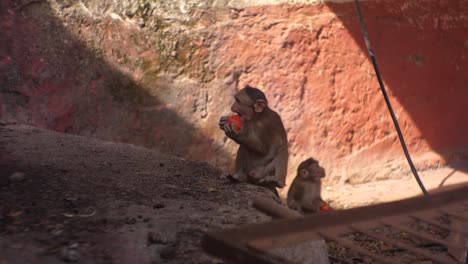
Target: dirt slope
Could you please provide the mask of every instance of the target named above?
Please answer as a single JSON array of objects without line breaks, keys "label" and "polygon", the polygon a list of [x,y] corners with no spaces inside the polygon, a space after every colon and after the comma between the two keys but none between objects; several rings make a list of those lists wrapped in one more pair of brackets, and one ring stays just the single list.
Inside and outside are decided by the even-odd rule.
[{"label": "dirt slope", "polygon": [[[0,125],[0,264],[13,263],[62,263],[66,261],[76,261],[80,263],[214,263],[218,261],[203,253],[199,246],[203,231],[230,228],[244,224],[268,221],[269,218],[251,208],[251,200],[258,195],[274,198],[270,191],[248,184],[234,184],[226,180],[221,171],[205,163],[190,161],[159,153],[153,150],[126,144],[119,144],[20,125]],[[323,187],[322,194],[336,209],[341,209],[402,199],[421,194],[411,174],[400,179],[354,185],[348,184]],[[420,173],[429,192],[436,191],[442,187],[468,183],[467,173],[447,167]],[[330,248],[330,255],[338,255],[337,251]]]},{"label": "dirt slope", "polygon": [[[130,145],[111,143],[23,126],[0,126],[0,263],[60,263],[74,260],[84,263],[213,263],[211,258],[203,253],[199,247],[202,232],[209,229],[234,227],[241,224],[264,221],[269,219],[252,209],[249,203],[255,195],[271,196],[269,191],[251,185],[230,183],[222,177],[222,172],[204,163],[188,161],[168,156],[143,148]],[[16,172],[22,172],[24,176],[10,176]],[[88,217],[79,216],[92,214],[95,210],[95,215]]]}]

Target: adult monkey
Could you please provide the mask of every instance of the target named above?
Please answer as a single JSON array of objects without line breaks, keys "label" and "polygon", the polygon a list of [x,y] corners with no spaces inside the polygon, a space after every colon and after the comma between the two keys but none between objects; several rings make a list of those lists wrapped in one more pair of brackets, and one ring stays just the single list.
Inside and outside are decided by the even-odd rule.
[{"label": "adult monkey", "polygon": [[238,181],[244,181],[267,187],[278,195],[276,187],[280,188],[284,187],[287,173],[288,157],[288,145],[287,134],[282,121],[278,113],[269,108],[267,99],[265,95],[261,90],[247,85],[234,95],[235,101],[231,107],[232,111],[239,115],[243,123],[241,129],[237,132],[233,130],[228,122],[226,116],[222,116],[219,121],[219,127],[225,131],[226,136],[230,138],[239,144],[235,164],[235,173],[232,178]]}]

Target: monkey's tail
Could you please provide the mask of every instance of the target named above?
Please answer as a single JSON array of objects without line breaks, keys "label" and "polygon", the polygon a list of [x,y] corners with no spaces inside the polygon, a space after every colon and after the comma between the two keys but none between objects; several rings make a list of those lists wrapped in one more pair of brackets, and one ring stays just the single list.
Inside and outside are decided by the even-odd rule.
[{"label": "monkey's tail", "polygon": [[397,119],[394,113],[391,103],[389,99],[383,82],[378,67],[374,52],[371,47],[369,39],[368,34],[359,3],[359,0],[355,0],[355,4],[361,27],[364,39],[370,56],[372,61],[379,84],[390,113],[394,124],[398,134],[399,139],[401,144],[407,160],[411,169],[424,195],[429,195],[423,184],[412,161],[411,157],[407,148]]}]

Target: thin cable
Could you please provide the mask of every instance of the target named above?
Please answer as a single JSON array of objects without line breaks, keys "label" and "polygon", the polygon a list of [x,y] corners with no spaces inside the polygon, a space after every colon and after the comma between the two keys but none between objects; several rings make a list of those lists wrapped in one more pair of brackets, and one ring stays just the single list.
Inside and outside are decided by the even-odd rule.
[{"label": "thin cable", "polygon": [[374,52],[371,47],[371,46],[363,17],[359,4],[359,0],[355,0],[356,9],[358,14],[361,27],[364,39],[370,56],[372,61],[379,84],[387,105],[392,118],[394,124],[398,134],[399,139],[407,160],[412,171],[424,195],[429,195],[423,184],[412,161],[404,140],[402,132],[401,132],[399,124],[395,115],[389,99],[383,82],[379,71]]}]

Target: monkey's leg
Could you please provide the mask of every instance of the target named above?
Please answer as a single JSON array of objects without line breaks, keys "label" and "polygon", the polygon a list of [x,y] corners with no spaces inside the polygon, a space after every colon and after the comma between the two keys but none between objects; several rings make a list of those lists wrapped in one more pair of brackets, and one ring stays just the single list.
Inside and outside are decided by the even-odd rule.
[{"label": "monkey's leg", "polygon": [[306,214],[311,214],[318,213],[319,211],[314,209],[310,209],[302,207],[301,208],[301,213],[305,215]]},{"label": "monkey's leg", "polygon": [[282,188],[285,186],[285,181],[287,172],[288,156],[288,152],[287,148],[281,147],[275,153],[273,158],[264,168],[262,174],[256,177],[258,182],[264,184],[274,184],[275,187]]},{"label": "monkey's leg", "polygon": [[235,182],[247,182],[247,176],[244,175],[246,174],[242,174],[236,173],[232,175],[232,174],[227,175],[227,178]]},{"label": "monkey's leg", "polygon": [[247,173],[245,169],[247,167],[248,163],[248,153],[246,153],[240,146],[239,148],[236,156],[235,165],[235,173],[232,175],[228,175],[228,178],[233,181],[238,182],[247,182]]},{"label": "monkey's leg", "polygon": [[275,179],[277,183],[279,188],[283,188],[285,185],[286,180],[288,163],[289,155],[287,146],[284,146],[279,148],[277,154],[275,158],[275,170],[274,168]]}]

